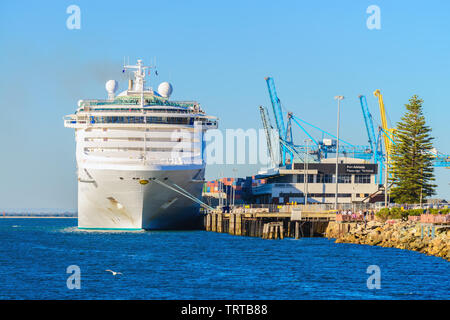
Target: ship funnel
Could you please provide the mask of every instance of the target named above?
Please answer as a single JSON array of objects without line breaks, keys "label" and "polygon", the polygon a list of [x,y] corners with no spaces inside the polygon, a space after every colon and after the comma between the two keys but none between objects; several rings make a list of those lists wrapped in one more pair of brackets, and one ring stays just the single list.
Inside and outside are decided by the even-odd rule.
[{"label": "ship funnel", "polygon": [[132,91],[133,89],[133,81],[131,78],[129,81],[128,87],[128,91]]}]

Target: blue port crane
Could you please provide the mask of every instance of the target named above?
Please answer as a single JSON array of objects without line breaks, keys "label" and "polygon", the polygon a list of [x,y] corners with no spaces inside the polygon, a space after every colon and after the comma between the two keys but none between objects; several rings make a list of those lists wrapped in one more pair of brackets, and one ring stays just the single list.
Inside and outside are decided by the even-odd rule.
[{"label": "blue port crane", "polygon": [[284,125],[283,114],[280,99],[278,98],[273,78],[269,77],[264,78],[266,81],[270,97],[274,115],[276,124],[277,125],[277,129],[280,135],[283,139],[286,137],[286,130]]},{"label": "blue port crane", "polygon": [[366,128],[368,137],[369,146],[370,146],[372,151],[375,153],[376,140],[374,128],[373,123],[373,119],[371,114],[368,108],[366,97],[363,95],[359,95],[358,99],[359,98],[362,111],[364,118]]},{"label": "blue port crane", "polygon": [[366,98],[364,95],[359,95],[358,97],[360,101],[361,108],[363,115],[367,133],[368,139],[369,144],[374,163],[378,164],[379,169],[379,173],[377,176],[378,183],[382,183],[383,167],[384,163],[383,158],[384,160],[380,137],[381,139],[383,133],[381,128],[379,128],[378,136],[375,135],[375,133],[372,115],[369,110]]},{"label": "blue port crane", "polygon": [[[304,145],[295,145],[293,141],[292,132],[292,123],[295,123],[309,138],[314,144],[308,148],[308,153],[314,155],[317,161],[328,157],[328,154],[337,152],[336,142],[331,139],[324,139],[321,141],[313,137],[306,128],[306,126],[320,131],[324,137],[324,134],[337,140],[336,136],[318,127],[299,118],[291,112],[287,112],[287,128],[285,125],[282,106],[277,94],[274,81],[270,76],[265,78],[275,118],[280,141],[279,141],[281,153],[281,165],[286,165],[286,154],[290,155],[292,162],[295,154],[298,157],[305,154],[307,149]],[[346,156],[352,156],[357,158],[368,159],[372,158],[370,146],[360,146],[354,145],[342,139],[338,140],[344,144],[340,147],[339,154]]]},{"label": "blue port crane", "polygon": [[[288,133],[286,129],[284,124],[283,113],[280,100],[277,94],[274,81],[270,76],[265,78],[268,89],[274,115],[278,133],[280,138],[284,140],[289,140]],[[280,147],[282,165],[284,165],[286,161],[286,153],[290,154],[292,159],[293,155],[292,152],[287,148],[286,148],[285,144],[281,144]],[[290,126],[290,121],[289,124]]]},{"label": "blue port crane", "polygon": [[274,152],[271,135],[272,125],[271,126],[270,120],[267,109],[265,107],[261,106],[260,107],[260,114],[262,121],[266,137],[267,146],[270,158],[273,164],[276,164],[276,158]]}]

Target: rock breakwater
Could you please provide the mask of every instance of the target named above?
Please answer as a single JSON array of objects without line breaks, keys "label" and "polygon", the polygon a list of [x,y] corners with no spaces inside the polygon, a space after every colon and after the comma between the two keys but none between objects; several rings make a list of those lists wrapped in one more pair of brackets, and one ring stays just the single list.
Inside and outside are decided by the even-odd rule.
[{"label": "rock breakwater", "polygon": [[433,234],[429,229],[422,229],[422,225],[418,222],[412,221],[388,220],[384,222],[378,221],[341,223],[337,222],[330,222],[324,235],[329,238],[335,238],[337,243],[348,243],[374,245],[385,247],[392,247],[401,249],[412,250],[443,258],[450,262],[450,229],[442,226],[435,226]]}]

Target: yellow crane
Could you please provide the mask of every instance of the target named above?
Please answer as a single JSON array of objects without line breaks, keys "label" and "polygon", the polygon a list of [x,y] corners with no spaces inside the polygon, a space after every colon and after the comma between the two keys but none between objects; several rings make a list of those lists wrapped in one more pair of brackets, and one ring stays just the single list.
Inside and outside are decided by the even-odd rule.
[{"label": "yellow crane", "polygon": [[380,90],[378,88],[374,93],[374,95],[378,98],[378,102],[380,111],[382,126],[385,149],[385,159],[387,163],[389,163],[394,137],[395,132],[395,128],[389,128],[387,123],[386,112],[383,100],[383,97]]},{"label": "yellow crane", "polygon": [[395,128],[389,128],[387,123],[386,112],[384,104],[383,97],[380,90],[378,88],[374,93],[375,97],[377,97],[379,106],[382,125],[382,130],[385,149],[385,156],[384,171],[385,169],[384,180],[385,178],[384,185],[385,207],[388,207],[388,195],[389,191],[388,180],[388,175],[392,176],[392,172],[389,172],[391,153],[395,131]]}]

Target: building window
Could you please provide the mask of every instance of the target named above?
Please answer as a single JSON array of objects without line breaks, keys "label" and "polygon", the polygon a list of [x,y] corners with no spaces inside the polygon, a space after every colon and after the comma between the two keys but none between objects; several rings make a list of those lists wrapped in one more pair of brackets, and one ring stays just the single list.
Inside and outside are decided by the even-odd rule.
[{"label": "building window", "polygon": [[276,176],[273,180],[274,183],[292,183],[293,181],[293,175],[278,175],[280,176]]},{"label": "building window", "polygon": [[[304,183],[305,181],[305,175],[303,174],[298,174],[297,177],[297,183]],[[308,176],[308,183],[314,183],[314,175],[310,174]]]},{"label": "building window", "polygon": [[347,174],[342,174],[344,175],[338,175],[338,183],[351,183],[351,175]]},{"label": "building window", "polygon": [[333,181],[332,177],[334,177],[330,174],[318,174],[317,177],[317,183],[332,183]]},{"label": "building window", "polygon": [[371,183],[371,175],[359,174],[361,175],[355,175],[355,183],[358,184],[367,184]]},{"label": "building window", "polygon": [[[335,198],[335,193],[312,193],[308,194],[308,197],[315,198]],[[345,198],[343,197],[350,198],[351,196],[351,194],[349,193],[339,193],[338,196],[340,198]]]}]

